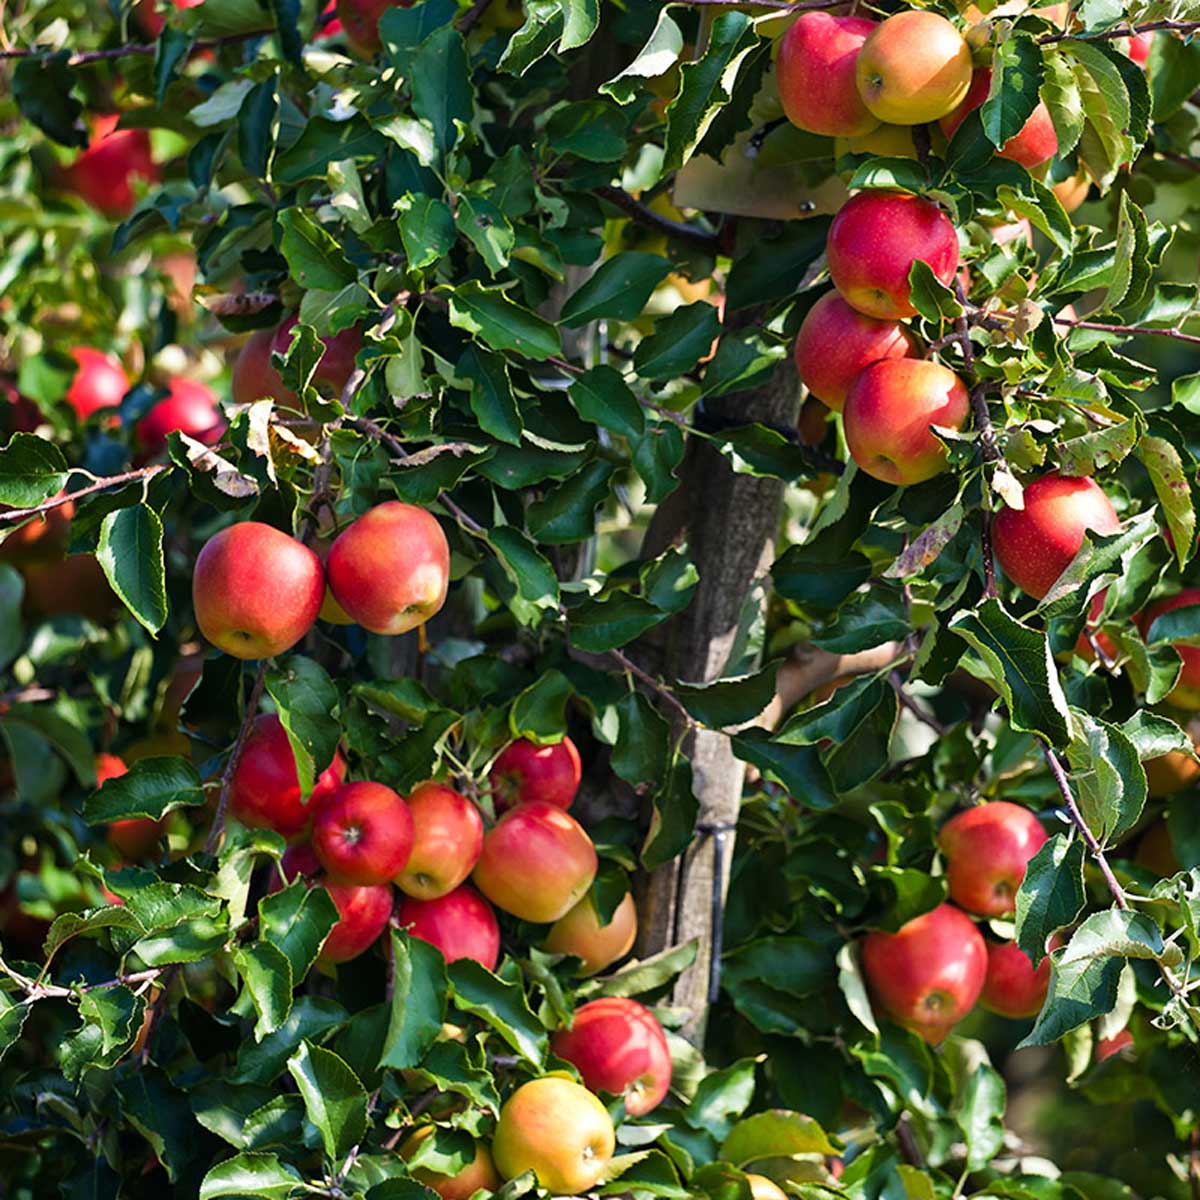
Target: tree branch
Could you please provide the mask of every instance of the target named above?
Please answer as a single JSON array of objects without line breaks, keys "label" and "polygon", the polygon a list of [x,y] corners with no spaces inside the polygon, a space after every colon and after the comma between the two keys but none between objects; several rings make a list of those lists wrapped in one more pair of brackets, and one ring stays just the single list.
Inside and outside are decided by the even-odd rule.
[{"label": "tree branch", "polygon": [[31,1003],[44,998],[69,998],[83,993],[106,990],[119,986],[142,984],[159,978],[167,968],[163,967],[149,968],[141,971],[119,976],[96,984],[81,983],[70,987],[39,982],[19,973],[0,958],[0,972],[15,982],[25,994],[26,1001]]},{"label": "tree branch", "polygon": [[1055,324],[1082,329],[1086,329],[1128,336],[1146,336],[1161,337],[1193,344],[1200,344],[1200,335],[1188,334],[1173,328],[1157,328],[1096,322],[1083,319],[1062,318],[1057,316],[1053,318]]},{"label": "tree branch", "polygon": [[1135,36],[1141,33],[1161,30],[1185,33],[1193,32],[1200,28],[1200,21],[1185,21],[1165,19],[1157,21],[1116,27],[1107,30],[1079,33],[1067,31],[1059,33],[1042,35],[1037,40],[1038,44],[1045,45],[1070,40],[1090,41],[1111,40]]},{"label": "tree branch", "polygon": [[[606,185],[594,189],[594,194],[623,211],[637,223],[647,228],[686,243],[704,252],[715,255],[719,253],[721,240],[719,235],[673,219],[655,211],[619,187]],[[833,7],[833,5],[822,3],[821,7]]]},{"label": "tree branch", "polygon": [[[18,509],[11,509],[0,513],[0,524],[8,524],[24,520],[50,511],[84,496],[113,487],[140,480],[144,480],[171,468],[172,464],[155,464],[116,475],[95,479],[93,483],[73,492],[64,491],[35,506]],[[69,473],[77,472],[80,468],[72,468]]]},{"label": "tree branch", "polygon": [[[130,43],[115,47],[75,53],[66,61],[69,67],[80,66],[95,62],[117,59],[124,57],[154,55],[159,47],[156,42],[148,43]],[[190,52],[219,48],[223,45],[232,44],[271,34],[275,30],[269,28],[196,41],[192,46]],[[34,47],[0,49],[0,60],[39,57],[48,57],[56,52],[50,47]]]}]

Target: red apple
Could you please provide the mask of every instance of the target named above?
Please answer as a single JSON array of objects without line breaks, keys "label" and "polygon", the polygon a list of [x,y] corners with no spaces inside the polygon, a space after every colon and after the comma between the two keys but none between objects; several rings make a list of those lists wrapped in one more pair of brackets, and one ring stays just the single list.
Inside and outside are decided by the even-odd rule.
[{"label": "red apple", "polygon": [[406,896],[401,900],[396,913],[397,924],[412,935],[436,947],[448,962],[464,959],[474,959],[489,970],[494,970],[500,954],[500,933],[496,917],[489,904],[472,889],[464,884],[446,895],[430,900],[420,900]]},{"label": "red apple", "polygon": [[137,177],[153,184],[161,179],[161,170],[152,158],[149,131],[142,129],[116,129],[120,114],[103,114],[93,117],[91,142],[60,175],[62,185],[79,196],[105,216],[114,219],[123,219],[134,209],[135,197],[132,181]]},{"label": "red apple", "polygon": [[952,371],[933,360],[892,358],[870,365],[857,376],[847,397],[843,414],[846,443],[857,465],[869,475],[894,485],[907,486],[927,480],[947,469],[947,449],[930,429],[934,425],[961,430],[970,412],[970,394],[961,379]]},{"label": "red apple", "polygon": [[[300,319],[294,314],[274,330],[256,330],[244,343],[234,365],[231,382],[233,400],[237,405],[249,404],[259,399],[270,398],[283,407],[296,407],[297,395],[285,386],[271,359],[272,353],[286,354],[292,343],[292,332]],[[355,358],[362,344],[362,331],[355,327],[321,339],[325,348],[314,374],[313,383],[322,391],[339,396],[355,367]]]},{"label": "red apple", "polygon": [[[138,0],[134,7],[134,15],[139,24],[149,37],[153,39],[158,37],[165,27],[166,21],[164,15],[158,11],[154,0]],[[174,7],[179,10],[197,7],[204,0],[170,0]]]},{"label": "red apple", "polygon": [[598,864],[596,849],[585,831],[569,814],[555,805],[539,802],[524,804],[508,811],[485,836],[483,850],[473,875],[476,886],[497,907],[529,922],[554,923],[583,898],[594,880]]},{"label": "red apple", "polygon": [[[148,857],[156,848],[165,830],[165,821],[148,818],[131,818],[110,823],[107,830],[107,840],[127,861],[136,862]],[[95,758],[96,786],[100,787],[108,780],[122,776],[128,772],[127,764],[118,756],[108,753],[100,753]]]},{"label": "red apple", "polygon": [[403,892],[419,899],[428,900],[443,896],[455,889],[469,877],[482,850],[484,831],[482,818],[477,807],[468,799],[444,784],[430,781],[417,786],[406,799],[414,827],[413,847],[407,865],[394,881]]},{"label": "red apple", "polygon": [[391,7],[411,7],[413,0],[337,0],[336,11],[348,43],[354,52],[364,58],[372,58],[382,47],[378,26],[379,18]]},{"label": "red apple", "polygon": [[374,507],[344,530],[331,545],[326,563],[329,586],[341,607],[362,627],[377,634],[398,635],[421,625],[440,610],[446,598],[449,579],[449,545],[438,521],[424,509],[398,501],[388,501]]},{"label": "red apple", "polygon": [[71,350],[70,354],[77,364],[77,370],[64,398],[82,422],[101,409],[118,406],[131,385],[119,361],[113,356],[92,348],[78,347]]},{"label": "red apple", "polygon": [[1154,43],[1155,31],[1146,31],[1135,35],[1129,39],[1128,52],[1129,58],[1145,69]]},{"label": "red apple", "polygon": [[553,953],[573,955],[581,960],[579,975],[586,976],[593,975],[626,955],[632,948],[637,932],[637,911],[632,895],[627,893],[614,911],[608,924],[602,926],[590,894],[581,900],[553,925],[544,943],[545,949]]},{"label": "red apple", "polygon": [[[1026,1018],[1035,1016],[1040,1012],[1048,990],[1052,962],[1048,955],[1043,957],[1036,970],[1024,952],[1013,942],[988,942],[987,946],[988,958],[986,978],[980,998],[982,1006],[993,1013],[1010,1018]],[[1062,940],[1056,937],[1052,943],[1052,948]]]},{"label": "red apple", "polygon": [[875,1001],[886,1015],[932,1044],[941,1042],[953,1026],[970,1012],[982,990],[987,970],[987,948],[972,920],[948,903],[940,906],[907,922],[897,933],[871,932],[863,939],[862,960],[864,974]]},{"label": "red apple", "polygon": [[[1177,682],[1167,699],[1170,704],[1190,710],[1200,709],[1200,645],[1176,644],[1172,646],[1182,659],[1182,668]],[[1200,604],[1200,588],[1186,588],[1173,596],[1158,601],[1149,607],[1139,618],[1138,623],[1144,636],[1148,635],[1155,619],[1165,613],[1176,609]]]},{"label": "red apple", "polygon": [[1089,477],[1071,477],[1050,471],[1024,487],[1024,509],[1004,508],[993,520],[993,542],[996,556],[1003,570],[1018,587],[1034,598],[1040,599],[1047,593],[1080,549],[1085,531],[1108,535],[1118,531],[1120,523],[1112,504],[1101,488]]},{"label": "red apple", "polygon": [[650,1011],[634,1000],[618,997],[607,997],[586,1003],[576,1010],[571,1027],[554,1034],[551,1044],[553,1053],[576,1067],[589,1090],[621,1096],[629,1116],[641,1116],[653,1110],[666,1096],[670,1087],[672,1066],[669,1048],[662,1027]]},{"label": "red apple", "polygon": [[207,444],[214,444],[219,441],[225,426],[216,395],[210,387],[200,381],[184,378],[170,380],[167,397],[155,404],[137,424],[136,431],[140,443],[147,455],[157,455],[166,449],[168,434],[178,431]]},{"label": "red apple", "polygon": [[1111,1037],[1099,1039],[1096,1044],[1094,1053],[1095,1061],[1100,1063],[1128,1048],[1134,1047],[1134,1040],[1128,1029],[1122,1029]]},{"label": "red apple", "polygon": [[237,763],[231,782],[230,808],[233,815],[245,825],[257,828],[271,828],[290,839],[307,829],[317,808],[340,787],[346,773],[346,763],[340,752],[336,751],[332,762],[317,779],[307,803],[302,803],[296,762],[292,748],[279,717],[274,714],[264,714],[257,717]]},{"label": "red apple", "polygon": [[895,321],[883,321],[864,315],[846,303],[836,291],[830,291],[820,298],[807,313],[798,333],[794,347],[794,358],[801,380],[814,396],[834,411],[841,411],[853,381],[868,366],[883,359],[915,357],[916,341],[904,326]]},{"label": "red apple", "polygon": [[779,94],[785,114],[793,124],[812,133],[837,137],[851,137],[867,133],[879,125],[879,120],[870,113],[859,94],[855,79],[855,66],[861,46],[878,25],[866,18],[811,11],[801,14],[784,35],[779,45],[776,72]]},{"label": "red apple", "polygon": [[942,826],[937,840],[946,860],[949,898],[967,911],[991,918],[1014,912],[1016,893],[1024,877],[1027,864],[1048,838],[1035,814],[1022,806],[1005,801],[993,801],[972,807],[954,816]]},{"label": "red apple", "polygon": [[953,279],[959,263],[958,239],[953,224],[936,204],[910,194],[884,190],[868,190],[854,195],[838,212],[830,228],[827,243],[827,261],[833,283],[844,299],[854,308],[868,316],[892,320],[916,315],[916,310],[910,301],[909,271],[916,260],[925,261],[939,280],[948,285]]},{"label": "red apple", "polygon": [[523,738],[512,742],[497,757],[488,776],[497,810],[501,812],[518,804],[537,801],[569,809],[576,795],[581,779],[581,758],[570,737],[564,736],[559,742],[542,746]]},{"label": "red apple", "polygon": [[193,577],[193,602],[197,624],[206,639],[238,659],[272,658],[296,644],[315,623],[323,601],[326,575],[313,551],[285,533],[260,522],[246,521],[227,527],[208,540],[197,557]]},{"label": "red apple", "polygon": [[[1020,131],[1008,140],[998,152],[999,157],[1010,159],[1030,170],[1053,158],[1058,149],[1057,135],[1045,102],[1040,101]],[[952,137],[967,116],[986,101],[990,91],[992,71],[986,68],[974,71],[971,85],[963,101],[953,112],[942,118],[940,126],[947,139]]]},{"label": "red apple", "polygon": [[360,885],[336,883],[328,880],[321,872],[319,863],[309,845],[290,847],[281,860],[282,874],[290,882],[298,876],[304,878],[312,886],[319,885],[326,889],[338,910],[339,918],[324,943],[317,961],[326,964],[339,964],[358,957],[373,945],[387,926],[391,917],[393,900],[391,888],[386,885]]},{"label": "red apple", "polygon": [[[417,1168],[412,1171],[413,1178],[438,1194],[442,1200],[469,1200],[474,1193],[482,1189],[491,1192],[498,1190],[502,1182],[486,1145],[482,1142],[475,1142],[475,1155],[471,1162],[455,1175],[440,1174],[427,1168]],[[401,1145],[399,1151],[401,1158],[407,1161],[416,1153],[423,1141],[434,1133],[433,1125],[427,1125],[413,1132]]]},{"label": "red apple", "polygon": [[364,781],[345,784],[324,799],[314,815],[312,838],[313,849],[328,875],[337,882],[367,885],[389,882],[404,870],[413,848],[414,836],[413,817],[403,799],[391,789],[378,783]]}]

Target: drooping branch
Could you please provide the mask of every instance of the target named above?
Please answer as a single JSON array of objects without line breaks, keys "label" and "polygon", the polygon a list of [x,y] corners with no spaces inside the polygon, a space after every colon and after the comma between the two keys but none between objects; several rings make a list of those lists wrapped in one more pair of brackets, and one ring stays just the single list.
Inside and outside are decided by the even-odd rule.
[{"label": "drooping branch", "polygon": [[1055,324],[1076,328],[1117,334],[1129,337],[1140,336],[1161,337],[1193,344],[1200,344],[1200,335],[1188,334],[1173,328],[1158,328],[1142,326],[1115,324],[1091,321],[1086,319],[1065,318],[1057,316],[1053,318]]},{"label": "drooping branch", "polygon": [[[8,510],[0,513],[0,524],[9,524],[25,520],[48,512],[80,498],[112,487],[150,478],[171,468],[171,464],[156,464],[111,476],[98,478],[94,477],[92,483],[73,492],[64,491],[35,506]],[[70,473],[79,473],[79,468],[73,468]]]},{"label": "drooping branch", "polygon": [[[719,235],[673,219],[655,211],[619,187],[605,185],[594,189],[594,194],[623,211],[637,223],[647,228],[686,243],[706,253],[716,255],[720,250],[721,239]],[[820,7],[834,7],[831,3]]]}]

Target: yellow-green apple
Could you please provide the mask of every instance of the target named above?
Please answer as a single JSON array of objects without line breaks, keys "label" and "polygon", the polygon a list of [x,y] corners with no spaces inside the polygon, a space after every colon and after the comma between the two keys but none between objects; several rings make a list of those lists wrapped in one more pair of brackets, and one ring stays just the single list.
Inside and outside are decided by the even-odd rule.
[{"label": "yellow-green apple", "polygon": [[1085,533],[1112,534],[1118,531],[1120,522],[1106,494],[1091,478],[1049,472],[1024,486],[1024,509],[1004,508],[993,520],[993,542],[996,556],[1006,575],[1022,590],[1034,598],[1042,599],[1080,550]]},{"label": "yellow-green apple", "polygon": [[909,274],[914,261],[925,261],[939,280],[949,285],[959,265],[958,239],[952,222],[936,204],[911,194],[887,190],[870,190],[857,193],[840,208],[830,228],[827,243],[828,268],[835,287],[852,307],[869,316],[891,321],[917,314],[910,300]]},{"label": "yellow-green apple", "polygon": [[207,444],[215,444],[220,438],[225,426],[215,392],[201,381],[185,378],[175,378],[168,384],[168,395],[152,407],[137,423],[136,430],[138,441],[147,455],[154,456],[165,450],[169,433],[178,431]]},{"label": "yellow-green apple", "polygon": [[632,895],[628,893],[621,900],[607,925],[602,925],[590,892],[553,925],[544,943],[545,949],[553,953],[572,955],[582,961],[577,973],[582,976],[593,975],[626,955],[632,948],[637,932],[637,913]]},{"label": "yellow-green apple", "polygon": [[503,811],[518,804],[539,801],[569,809],[576,795],[581,779],[581,759],[577,749],[570,737],[564,736],[558,743],[539,745],[526,739],[519,739],[509,744],[497,757],[489,774],[489,781],[497,811]]},{"label": "yellow-green apple", "polygon": [[326,878],[311,847],[305,843],[288,848],[281,861],[281,872],[288,883],[300,876],[311,886],[321,886],[328,892],[338,911],[338,919],[324,943],[318,956],[318,962],[325,964],[340,964],[356,958],[372,946],[387,926],[392,914],[393,895],[390,887],[384,884],[360,885],[337,883]]},{"label": "yellow-green apple", "polygon": [[773,1181],[765,1176],[753,1173],[746,1173],[746,1180],[750,1187],[752,1200],[788,1200],[787,1194]]},{"label": "yellow-green apple", "polygon": [[[1048,955],[1043,957],[1036,969],[1026,954],[1013,942],[987,942],[988,958],[987,971],[980,1001],[982,1006],[993,1013],[1010,1018],[1025,1018],[1036,1016],[1041,1009],[1048,990],[1052,962]],[[1056,936],[1051,940],[1050,949],[1056,948],[1062,941]]]},{"label": "yellow-green apple", "polygon": [[161,170],[152,158],[149,132],[144,129],[116,129],[120,114],[110,113],[93,116],[90,143],[59,175],[59,181],[66,190],[73,192],[106,217],[120,219],[129,215],[135,203],[133,179],[140,179],[153,183],[161,179]]},{"label": "yellow-green apple", "polygon": [[810,392],[831,409],[841,412],[851,384],[864,368],[883,359],[913,357],[916,349],[915,339],[899,321],[875,319],[860,312],[847,303],[834,289],[820,298],[807,313],[800,327],[794,346],[794,359],[801,379]]},{"label": "yellow-green apple", "polygon": [[[292,332],[298,322],[298,316],[293,315],[274,330],[264,329],[255,331],[242,346],[233,368],[231,382],[233,401],[238,404],[248,404],[267,397],[284,407],[296,407],[297,395],[285,386],[272,361],[272,353],[286,354],[292,343]],[[313,377],[313,384],[320,390],[338,396],[344,388],[355,366],[355,358],[362,344],[362,331],[353,327],[337,334],[321,338],[324,348]]]},{"label": "yellow-green apple", "polygon": [[956,429],[963,427],[970,410],[970,397],[966,386],[954,372],[930,359],[885,359],[866,368],[854,380],[844,406],[843,414],[846,443],[859,468],[876,478],[902,487],[928,480],[946,469],[948,455],[944,445],[929,428],[934,425]]},{"label": "yellow-green apple", "polygon": [[550,1044],[555,1055],[575,1066],[588,1090],[621,1096],[629,1116],[642,1116],[656,1108],[666,1096],[670,1088],[672,1068],[670,1052],[662,1027],[650,1011],[634,1000],[622,997],[605,997],[584,1004],[576,1009],[571,1026],[554,1034]]},{"label": "yellow-green apple", "polygon": [[592,1190],[601,1180],[615,1149],[615,1132],[611,1118],[597,1097],[570,1079],[551,1075],[525,1083],[508,1098],[501,1110],[492,1145],[493,1159],[502,1177],[509,1180],[532,1170],[540,1186],[554,1195],[576,1195]]},{"label": "yellow-green apple", "polygon": [[[107,830],[107,840],[128,861],[137,862],[149,856],[156,848],[165,830],[165,821],[148,818],[128,818],[110,823]],[[108,780],[121,777],[127,773],[128,767],[121,757],[109,753],[99,753],[95,759],[96,787],[102,786]]]},{"label": "yellow-green apple", "polygon": [[258,659],[276,656],[296,644],[315,623],[324,597],[325,575],[313,550],[274,527],[258,522],[246,521],[227,527],[208,540],[198,555],[193,572],[193,602],[197,625],[206,639],[235,658]]},{"label": "yellow-green apple", "polygon": [[[1187,710],[1200,710],[1200,646],[1173,644],[1174,649],[1182,661],[1182,666],[1178,680],[1167,698],[1168,703]],[[1185,588],[1178,593],[1153,604],[1139,617],[1138,623],[1144,636],[1149,636],[1154,621],[1164,613],[1181,608],[1200,605],[1200,588]]]},{"label": "yellow-green apple", "polygon": [[292,747],[279,717],[274,714],[262,714],[256,718],[239,757],[231,779],[230,812],[241,822],[249,827],[273,829],[289,839],[302,833],[309,827],[314,813],[327,798],[339,788],[345,776],[346,764],[340,750],[335,751],[333,760],[318,777],[307,803],[302,801],[296,762]]},{"label": "yellow-green apple", "polygon": [[358,518],[335,539],[326,558],[326,572],[330,589],[347,615],[364,628],[378,634],[399,635],[421,625],[440,610],[446,598],[449,579],[449,546],[438,520],[422,508],[398,501],[385,501]]},{"label": "yellow-green apple", "polygon": [[867,109],[882,122],[909,126],[936,121],[960,105],[971,84],[972,61],[970,48],[956,27],[945,18],[929,10],[907,9],[886,18],[870,35],[860,51],[856,65],[856,84]]},{"label": "yellow-green apple", "polygon": [[855,64],[863,44],[876,27],[876,22],[866,18],[811,11],[801,14],[785,33],[779,45],[776,68],[779,95],[785,114],[793,124],[812,133],[837,137],[858,136],[878,127],[879,120],[869,112],[858,91],[855,79]]},{"label": "yellow-green apple", "polygon": [[[479,1190],[493,1192],[499,1189],[501,1180],[486,1144],[480,1141],[475,1143],[475,1157],[455,1175],[442,1174],[423,1167],[414,1168],[412,1172],[414,1178],[438,1194],[442,1200],[467,1200]],[[418,1129],[401,1144],[399,1151],[401,1158],[407,1161],[415,1155],[420,1146],[435,1130],[431,1124]]]},{"label": "yellow-green apple", "polygon": [[408,895],[425,900],[435,899],[454,890],[469,877],[482,850],[484,831],[482,817],[474,803],[447,785],[432,780],[416,786],[407,797],[407,804],[412,817],[414,832],[412,851],[405,868],[395,879],[395,883]]},{"label": "yellow-green apple", "polygon": [[987,948],[976,926],[961,910],[944,903],[904,924],[896,933],[873,931],[862,940],[862,966],[869,988],[879,1009],[899,1024],[912,1030],[930,1044],[939,1044],[955,1024],[968,1014],[981,993],[987,969]]},{"label": "yellow-green apple", "polygon": [[414,820],[404,799],[385,785],[367,781],[344,783],[324,799],[313,815],[312,844],[315,854],[330,878],[341,883],[368,885],[388,883],[401,873],[407,865],[414,843]]},{"label": "yellow-green apple", "polygon": [[67,403],[76,413],[80,420],[85,420],[98,410],[118,406],[131,384],[120,363],[114,356],[90,347],[76,347],[69,352],[77,367],[65,397]]},{"label": "yellow-green apple", "polygon": [[[998,152],[998,156],[1014,161],[1030,170],[1046,162],[1056,154],[1058,149],[1057,135],[1048,108],[1040,99],[1033,112],[1019,131],[1005,142]],[[940,126],[947,139],[951,137],[970,113],[983,105],[989,94],[992,75],[991,69],[981,69],[974,72],[970,87],[961,104],[952,112],[941,119]]]},{"label": "yellow-green apple", "polygon": [[397,924],[411,935],[436,947],[448,962],[464,959],[474,959],[489,970],[494,970],[500,954],[500,935],[498,923],[490,904],[469,886],[462,885],[445,895],[429,900],[421,900],[406,896],[401,900],[396,913]]},{"label": "yellow-green apple", "polygon": [[1084,203],[1088,196],[1092,182],[1085,170],[1080,169],[1076,174],[1052,186],[1052,190],[1067,213],[1074,212]]},{"label": "yellow-green apple", "polygon": [[594,845],[580,824],[560,807],[543,802],[523,804],[506,812],[484,838],[483,849],[473,875],[476,886],[495,906],[528,922],[547,923],[557,921],[585,896],[595,877],[598,861]]},{"label": "yellow-green apple", "polygon": [[1024,877],[1027,864],[1048,838],[1036,815],[1023,806],[1006,801],[993,801],[972,807],[957,814],[943,825],[938,836],[938,843],[947,861],[947,878],[949,898],[967,911],[989,917],[1003,916],[1014,912],[1016,894]]}]

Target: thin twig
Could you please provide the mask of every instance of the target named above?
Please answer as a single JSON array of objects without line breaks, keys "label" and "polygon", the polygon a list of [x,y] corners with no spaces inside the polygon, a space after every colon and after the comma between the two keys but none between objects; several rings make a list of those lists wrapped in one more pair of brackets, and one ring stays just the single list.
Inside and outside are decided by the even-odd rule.
[{"label": "thin twig", "polygon": [[44,998],[68,998],[85,993],[112,989],[117,986],[144,985],[157,979],[165,972],[165,967],[149,968],[141,971],[119,976],[96,984],[81,983],[70,987],[66,986],[42,983],[22,975],[0,958],[0,971],[18,985],[31,1003]]},{"label": "thin twig", "polygon": [[172,468],[170,464],[156,464],[115,475],[96,479],[89,485],[72,492],[64,491],[35,506],[8,510],[0,514],[0,524],[9,524],[48,512],[84,496],[113,487],[140,480],[146,480],[155,475]]},{"label": "thin twig", "polygon": [[1038,44],[1047,45],[1070,40],[1091,41],[1120,39],[1137,35],[1141,33],[1161,30],[1185,33],[1190,33],[1200,28],[1200,21],[1184,21],[1165,19],[1152,22],[1136,24],[1129,24],[1105,30],[1079,33],[1068,31],[1040,36],[1037,40]]},{"label": "thin twig", "polygon": [[1188,334],[1173,328],[1157,328],[1096,322],[1083,319],[1064,318],[1055,316],[1053,320],[1055,324],[1128,336],[1148,336],[1161,337],[1193,344],[1200,344],[1200,335]]},{"label": "thin twig", "polygon": [[949,728],[940,722],[937,718],[920,707],[913,698],[904,691],[904,680],[898,671],[892,671],[889,675],[889,682],[900,704],[921,722],[937,733],[939,737],[944,736],[949,732]]},{"label": "thin twig", "polygon": [[465,34],[470,31],[486,11],[492,0],[476,0],[472,7],[457,21],[457,28],[459,32]]},{"label": "thin twig", "polygon": [[640,225],[689,244],[707,253],[715,255],[720,251],[721,240],[719,235],[673,219],[655,211],[619,187],[605,185],[594,189],[594,194],[619,208]]},{"label": "thin twig", "polygon": [[[144,56],[155,55],[159,46],[155,43],[131,43],[109,48],[74,53],[67,61],[67,66],[71,67],[131,56]],[[219,48],[223,45],[232,44],[271,34],[273,29],[263,29],[201,40],[194,43],[190,52]],[[13,59],[51,56],[59,52],[51,48],[35,46],[0,50],[0,59]]]},{"label": "thin twig", "polygon": [[620,650],[612,649],[607,652],[608,657],[617,663],[626,671],[652,690],[675,710],[686,727],[693,731],[701,729],[702,725],[693,717],[674,693],[666,685],[639,666]]},{"label": "thin twig", "polygon": [[231,791],[233,777],[254,723],[265,683],[266,665],[265,660],[259,665],[247,704],[242,723],[221,777],[217,809],[204,849],[207,854],[214,853],[224,828]]}]

